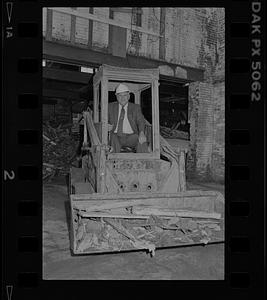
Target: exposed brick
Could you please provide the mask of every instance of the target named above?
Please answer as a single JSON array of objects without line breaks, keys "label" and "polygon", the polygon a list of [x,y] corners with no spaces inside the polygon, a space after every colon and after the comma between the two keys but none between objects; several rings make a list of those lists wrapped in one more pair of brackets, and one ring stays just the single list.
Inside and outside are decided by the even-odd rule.
[{"label": "exposed brick", "polygon": [[66,41],[70,41],[70,37],[71,21],[71,16],[69,15],[56,12],[53,12],[52,27],[52,38],[57,40]]}]

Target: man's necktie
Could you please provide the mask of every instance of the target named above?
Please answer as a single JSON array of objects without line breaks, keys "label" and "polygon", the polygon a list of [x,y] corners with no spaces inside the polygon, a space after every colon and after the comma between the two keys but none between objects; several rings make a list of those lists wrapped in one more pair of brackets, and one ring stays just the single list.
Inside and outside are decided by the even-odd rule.
[{"label": "man's necktie", "polygon": [[125,114],[125,110],[124,106],[122,106],[119,118],[118,125],[117,135],[119,136],[123,134],[123,122]]}]

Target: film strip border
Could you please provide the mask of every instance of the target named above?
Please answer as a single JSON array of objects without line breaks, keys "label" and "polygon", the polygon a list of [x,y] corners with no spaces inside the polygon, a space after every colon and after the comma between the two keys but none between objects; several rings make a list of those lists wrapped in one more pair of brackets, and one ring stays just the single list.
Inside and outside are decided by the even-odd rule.
[{"label": "film strip border", "polygon": [[[245,289],[247,294],[258,286],[261,280],[260,270],[255,268],[255,264],[260,264],[260,254],[264,254],[264,202],[263,190],[264,168],[259,159],[264,156],[264,86],[263,61],[264,57],[263,22],[263,2],[257,1],[233,1],[226,25],[226,35],[230,36],[230,44],[226,51],[230,51],[228,57],[229,76],[226,80],[227,94],[226,102],[231,106],[226,108],[226,124],[231,125],[226,127],[226,143],[228,141],[226,148],[226,186],[231,187],[226,189],[226,204],[225,208],[229,213],[226,223],[226,231],[229,255],[226,255],[226,272],[230,271],[230,284],[232,288]],[[240,291],[240,295],[245,292]]]},{"label": "film strip border", "polygon": [[[42,218],[41,213],[42,199],[41,195],[42,187],[42,154],[41,126],[42,114],[41,94],[42,88],[42,18],[41,1],[33,0],[3,1],[4,21],[4,37],[3,116],[4,131],[3,136],[3,171],[4,185],[3,218],[5,227],[3,237],[5,246],[4,250],[5,290],[7,298],[11,299],[14,294],[30,298],[29,293],[35,298],[44,286],[42,279]],[[264,154],[264,101],[265,97],[264,76],[264,41],[263,36],[265,3],[261,1],[237,1],[231,0],[226,7],[226,148],[226,247],[226,270],[225,293],[232,293],[238,299],[242,296],[252,295],[252,291],[263,282],[264,274],[259,271],[261,265],[266,264],[263,260],[264,242],[264,200],[263,181],[265,174],[262,158]],[[40,291],[31,293],[27,288]]]},{"label": "film strip border", "polygon": [[42,38],[41,33],[42,23],[42,12],[39,1],[2,1],[2,9],[4,18],[3,23],[4,36],[3,61],[4,72],[3,77],[3,129],[3,176],[4,182],[3,197],[3,223],[5,228],[3,233],[4,251],[3,269],[5,270],[5,285],[3,289],[4,299],[28,298],[25,287],[38,287],[42,274],[42,238],[41,212],[42,202],[41,198],[42,184],[42,142],[41,137],[42,109],[41,99],[42,91]]}]

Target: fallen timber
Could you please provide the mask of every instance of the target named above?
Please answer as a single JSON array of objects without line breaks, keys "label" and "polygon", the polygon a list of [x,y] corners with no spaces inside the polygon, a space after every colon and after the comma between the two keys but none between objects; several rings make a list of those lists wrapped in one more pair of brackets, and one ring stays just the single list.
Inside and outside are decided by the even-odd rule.
[{"label": "fallen timber", "polygon": [[[213,191],[195,191],[191,190],[175,194],[171,193],[167,194],[153,193],[149,195],[142,193],[116,194],[118,195],[106,194],[100,195],[96,193],[84,195],[85,194],[77,194],[71,195],[72,210],[76,218],[77,223],[81,222],[85,224],[89,220],[100,225],[103,231],[110,235],[114,245],[110,247],[110,242],[103,243],[99,234],[90,231],[90,225],[88,231],[91,238],[86,237],[80,247],[75,250],[75,254],[84,253],[100,253],[112,251],[125,251],[139,249],[146,249],[153,257],[156,249],[164,247],[183,246],[223,242],[224,240],[224,223],[223,214],[224,202],[221,194]],[[122,239],[129,233],[133,234],[128,236],[126,240]],[[114,233],[111,229],[116,231],[120,238]],[[136,240],[132,239],[134,235]],[[131,227],[131,231],[127,230]]]},{"label": "fallen timber", "polygon": [[154,207],[158,205],[162,207],[173,209],[182,209],[186,208],[192,210],[208,212],[214,212],[224,206],[224,202],[220,193],[212,191],[193,191],[180,192],[179,194],[170,194],[152,193],[148,194],[142,193],[134,193],[111,195],[113,194],[90,194],[70,195],[71,199],[75,208],[79,209],[83,209],[88,212],[134,206],[137,205],[148,205]]},{"label": "fallen timber", "polygon": [[116,214],[100,213],[91,213],[81,212],[80,210],[79,215],[83,217],[94,218],[112,218],[133,219],[148,219],[150,215],[161,216],[162,218],[169,219],[176,216],[178,217],[189,218],[194,218],[215,219],[220,219],[222,214],[216,213],[194,212],[187,211],[183,211],[165,212],[164,211],[148,212],[146,215],[146,212],[137,212],[134,214],[120,214],[114,215]]}]

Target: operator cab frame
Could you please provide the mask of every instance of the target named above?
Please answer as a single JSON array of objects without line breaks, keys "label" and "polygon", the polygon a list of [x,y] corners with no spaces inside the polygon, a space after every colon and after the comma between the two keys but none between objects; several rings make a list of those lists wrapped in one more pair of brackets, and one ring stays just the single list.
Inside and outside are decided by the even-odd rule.
[{"label": "operator cab frame", "polygon": [[131,158],[136,159],[142,158],[143,159],[160,159],[160,142],[159,119],[159,69],[137,69],[123,68],[106,65],[102,65],[94,76],[93,81],[94,109],[93,107],[93,119],[99,138],[101,144],[109,145],[108,116],[109,91],[115,91],[115,88],[121,83],[126,83],[130,90],[134,95],[134,102],[140,106],[141,92],[151,87],[152,125],[147,124],[145,125],[152,128],[152,135],[151,139],[152,143],[150,153],[107,153],[107,159]]}]

